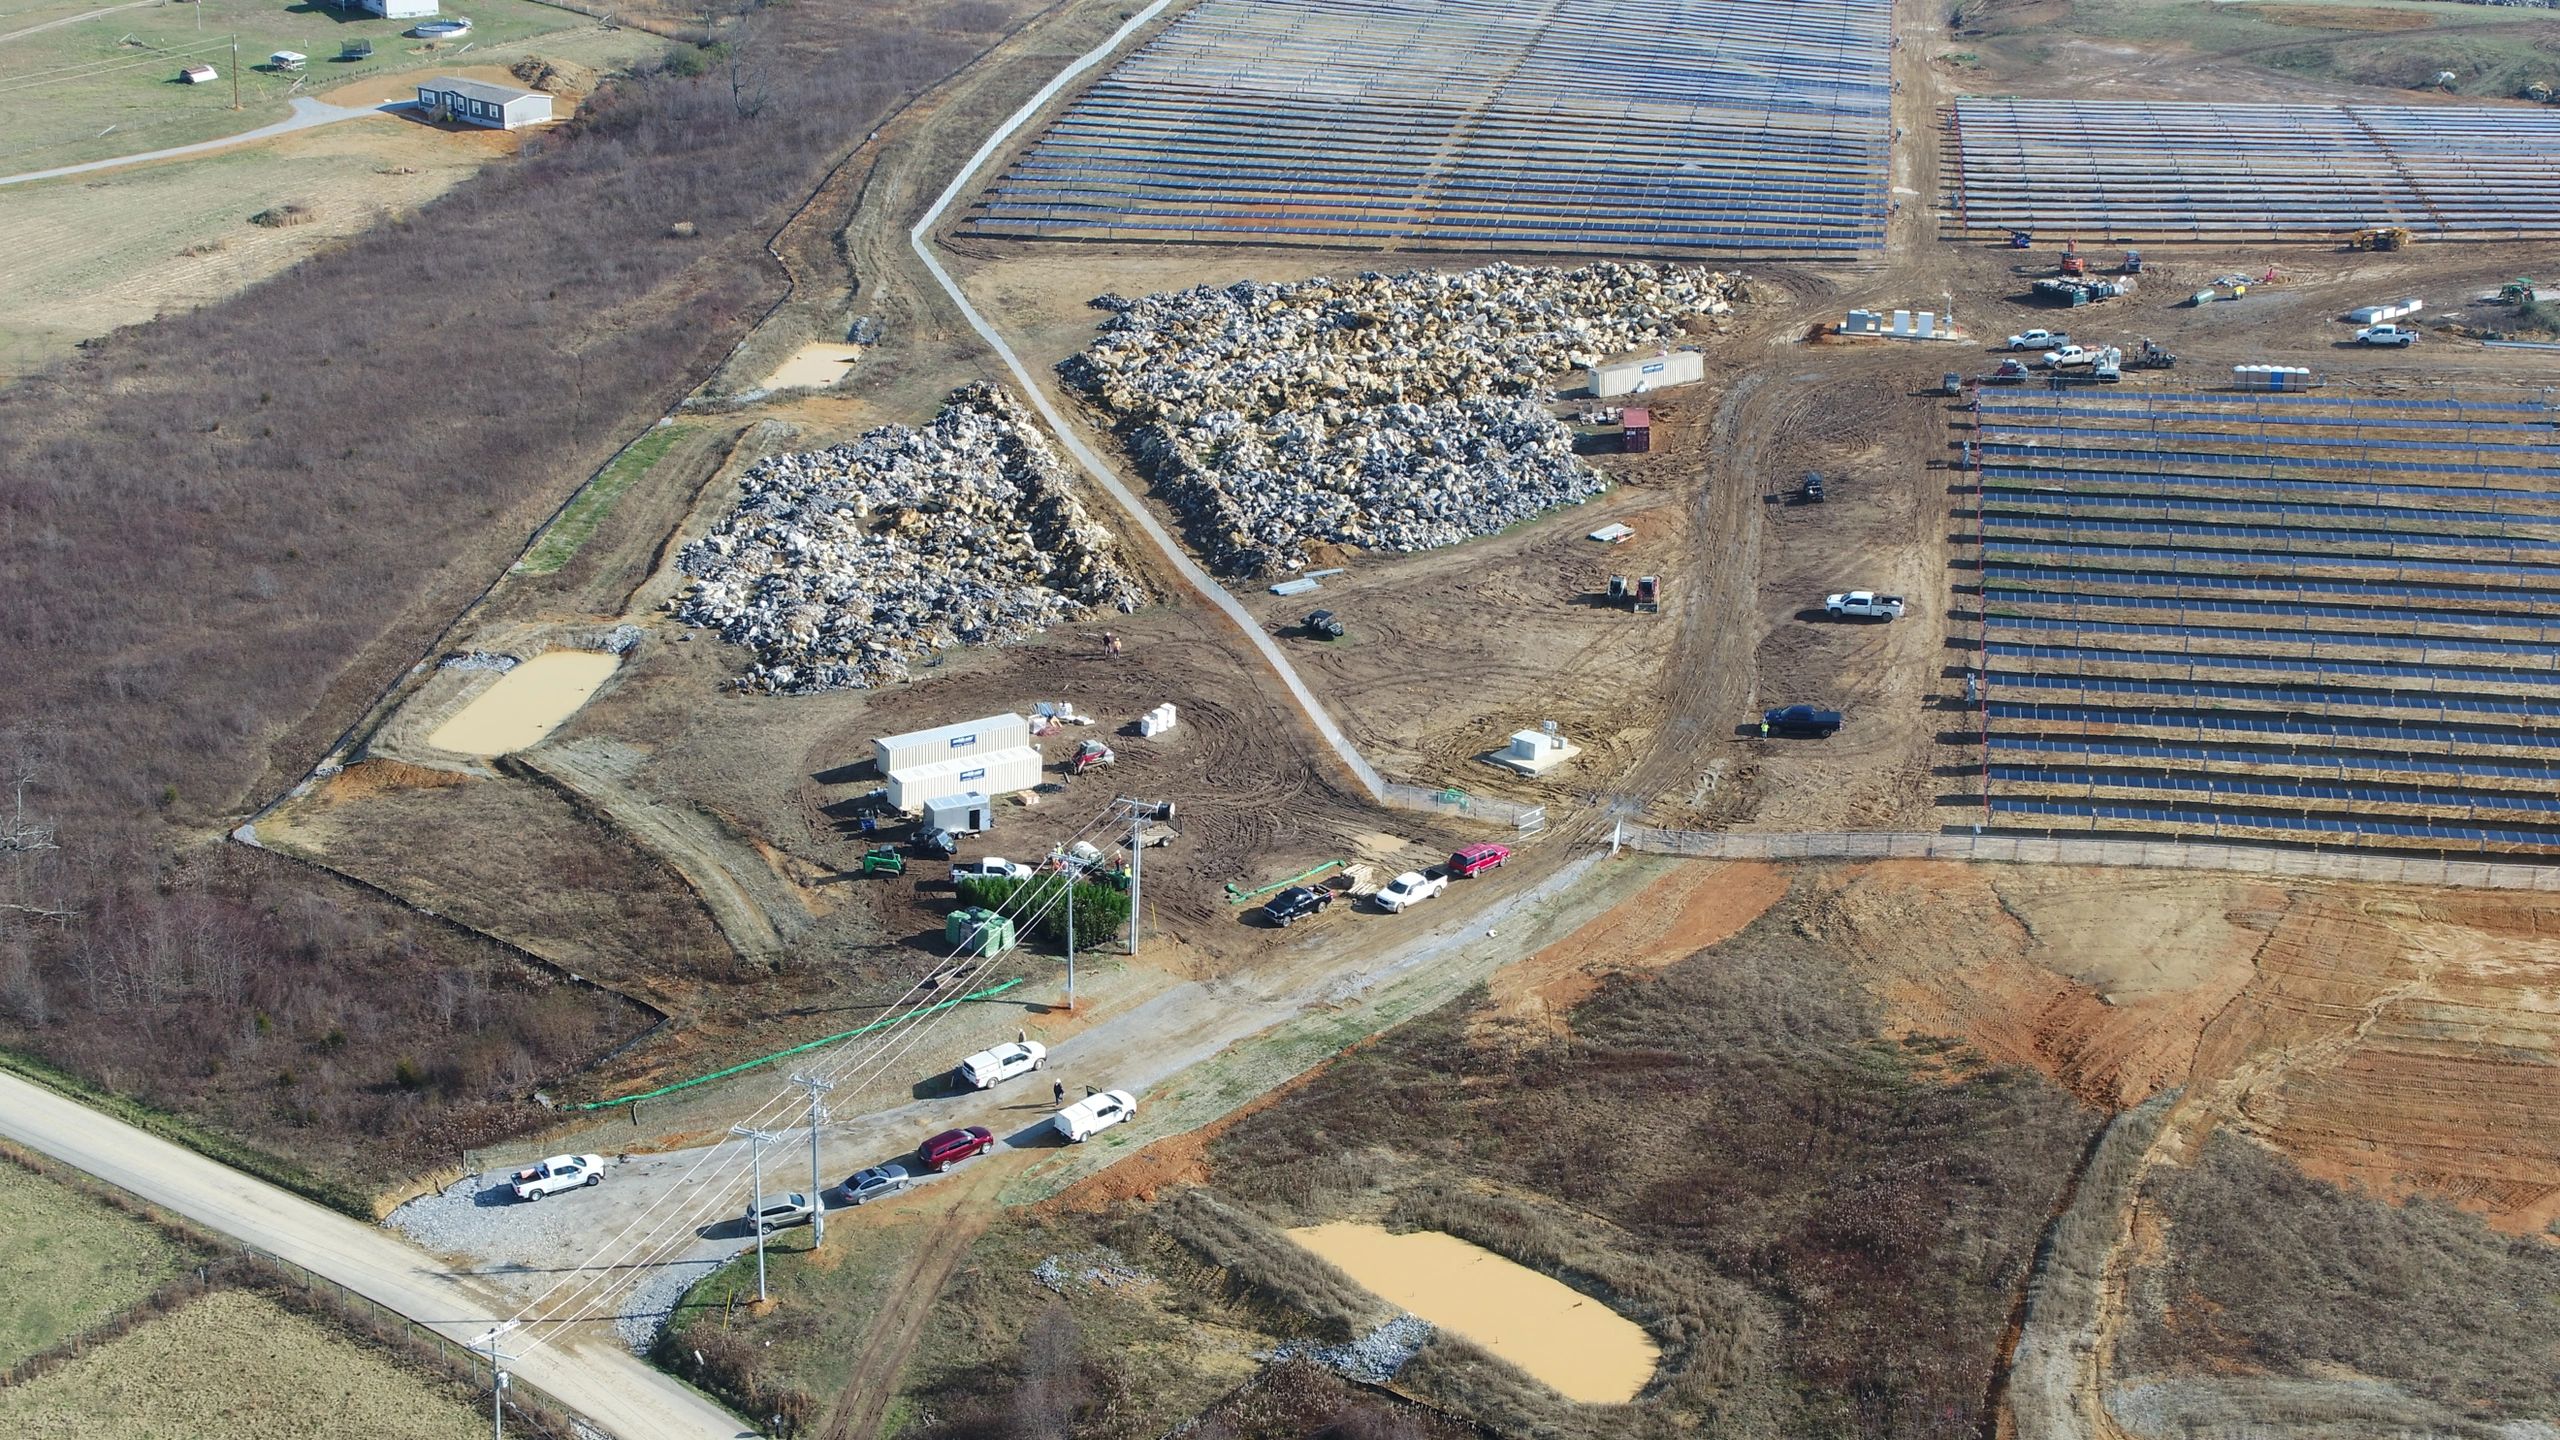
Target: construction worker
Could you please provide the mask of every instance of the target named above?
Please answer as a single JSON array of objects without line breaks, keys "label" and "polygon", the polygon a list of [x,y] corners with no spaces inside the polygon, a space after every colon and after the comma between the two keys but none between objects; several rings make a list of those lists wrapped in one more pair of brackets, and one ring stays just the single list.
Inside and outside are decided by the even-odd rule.
[{"label": "construction worker", "polygon": [[1765,740],[1770,737],[1770,723],[1765,719],[1759,725],[1759,737]]},{"label": "construction worker", "polygon": [[1062,1081],[1053,1081],[1053,1100],[1058,1106],[1063,1107],[1064,1103],[1065,1087]]},{"label": "construction worker", "polygon": [[1103,640],[1106,656],[1119,656],[1122,652],[1122,642],[1115,632],[1104,632]]}]

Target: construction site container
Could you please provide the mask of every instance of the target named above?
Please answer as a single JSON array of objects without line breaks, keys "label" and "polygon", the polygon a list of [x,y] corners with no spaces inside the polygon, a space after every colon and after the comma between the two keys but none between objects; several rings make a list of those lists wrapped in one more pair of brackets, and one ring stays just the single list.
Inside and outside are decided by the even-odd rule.
[{"label": "construction site container", "polygon": [[1011,918],[997,911],[976,907],[962,907],[946,916],[945,944],[952,947],[954,955],[1000,955],[1014,948],[1017,938],[1015,923]]},{"label": "construction site container", "polygon": [[992,825],[993,802],[985,792],[963,791],[926,799],[918,806],[922,826],[926,831],[943,830],[958,834],[973,834],[987,831]]},{"label": "construction site container", "polygon": [[1622,452],[1627,453],[1645,453],[1650,451],[1650,411],[1643,408],[1626,408],[1622,414]]},{"label": "construction site container", "polygon": [[1038,749],[1025,745],[989,752],[969,754],[932,764],[915,766],[891,772],[886,787],[889,805],[902,812],[911,812],[935,797],[971,792],[997,796],[1034,788],[1041,782],[1042,756]]},{"label": "construction site container", "polygon": [[1703,355],[1691,349],[1623,359],[1588,368],[1586,374],[1591,394],[1599,398],[1658,390],[1666,387],[1703,381]]},{"label": "construction site container", "polygon": [[876,761],[882,776],[971,754],[1029,745],[1030,735],[1028,719],[1020,714],[999,714],[911,733],[875,739]]},{"label": "construction site container", "polygon": [[2424,309],[2424,301],[2415,297],[2397,303],[2362,306],[2347,312],[2345,319],[2350,323],[2365,326],[2394,320],[2418,313]]}]

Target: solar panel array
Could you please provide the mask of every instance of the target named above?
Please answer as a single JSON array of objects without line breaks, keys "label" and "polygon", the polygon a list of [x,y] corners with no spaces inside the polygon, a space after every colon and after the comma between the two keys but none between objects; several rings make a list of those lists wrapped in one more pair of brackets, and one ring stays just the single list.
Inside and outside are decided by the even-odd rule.
[{"label": "solar panel array", "polygon": [[1983,792],[1965,801],[2004,826],[2480,851],[2560,850],[2560,409],[2535,400],[2470,405],[2269,394],[2045,396],[1986,393],[1977,407],[1979,581]]},{"label": "solar panel array", "polygon": [[1852,255],[1881,248],[1891,124],[1890,0],[1255,0],[1204,0],[1087,90],[982,198],[964,224],[970,233],[1093,239],[1341,244],[1491,250]]},{"label": "solar panel array", "polygon": [[2560,112],[2502,107],[2230,104],[1965,98],[1951,111],[1956,163],[1948,173],[1947,217],[1957,235],[1996,237],[2011,229],[2045,229],[2092,240],[2212,241],[2322,238],[2368,226],[2397,225],[2427,238],[2494,239],[2560,235]]}]

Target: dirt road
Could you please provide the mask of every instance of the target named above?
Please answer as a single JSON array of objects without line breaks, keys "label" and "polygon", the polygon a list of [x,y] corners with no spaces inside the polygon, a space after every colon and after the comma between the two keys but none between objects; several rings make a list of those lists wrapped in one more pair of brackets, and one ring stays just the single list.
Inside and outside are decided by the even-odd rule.
[{"label": "dirt road", "polygon": [[[0,1074],[0,1136],[68,1164],[205,1226],[310,1270],[457,1341],[469,1342],[509,1308],[500,1298],[400,1240],[10,1075]],[[756,1433],[703,1397],[611,1345],[526,1345],[516,1367],[522,1378],[622,1440],[727,1440]]]},{"label": "dirt road", "polygon": [[55,168],[0,177],[0,187],[57,178],[194,155],[384,112],[382,107],[341,107],[307,97],[295,97],[291,102],[293,114],[284,121],[208,141]]}]

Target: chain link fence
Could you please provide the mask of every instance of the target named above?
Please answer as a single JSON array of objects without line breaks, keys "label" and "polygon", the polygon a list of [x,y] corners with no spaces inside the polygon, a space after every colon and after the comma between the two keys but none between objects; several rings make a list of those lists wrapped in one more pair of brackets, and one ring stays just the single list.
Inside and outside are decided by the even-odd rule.
[{"label": "chain link fence", "polygon": [[1489,823],[1510,825],[1523,838],[1539,833],[1545,828],[1545,807],[1491,797],[1474,795],[1454,787],[1437,789],[1400,782],[1384,782],[1378,795],[1382,804],[1392,808],[1463,817]]},{"label": "chain link fence", "polygon": [[2344,853],[2158,840],[1914,832],[1852,832],[1781,834],[1673,830],[1622,822],[1612,831],[1612,848],[1678,856],[1731,859],[1941,859],[1990,862],[2211,870],[2382,883],[2560,892],[2560,866],[2422,856]]}]

